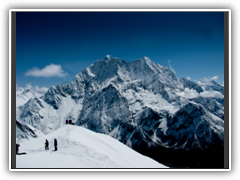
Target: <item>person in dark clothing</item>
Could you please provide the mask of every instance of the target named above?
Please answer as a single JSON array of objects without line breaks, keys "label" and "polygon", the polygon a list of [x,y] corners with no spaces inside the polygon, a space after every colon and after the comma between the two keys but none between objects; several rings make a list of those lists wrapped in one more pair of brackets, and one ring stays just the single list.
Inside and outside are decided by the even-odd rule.
[{"label": "person in dark clothing", "polygon": [[16,154],[18,154],[19,150],[19,146],[21,145],[17,144],[16,145]]},{"label": "person in dark clothing", "polygon": [[66,120],[66,124],[68,124],[68,120]]},{"label": "person in dark clothing", "polygon": [[57,139],[54,139],[54,143],[55,151],[57,151]]},{"label": "person in dark clothing", "polygon": [[49,143],[47,139],[46,138],[45,146],[45,150],[49,150]]}]

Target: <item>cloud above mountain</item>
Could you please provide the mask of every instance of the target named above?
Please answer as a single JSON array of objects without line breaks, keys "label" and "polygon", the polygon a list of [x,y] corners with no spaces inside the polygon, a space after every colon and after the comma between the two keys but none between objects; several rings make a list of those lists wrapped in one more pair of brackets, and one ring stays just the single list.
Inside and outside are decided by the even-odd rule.
[{"label": "cloud above mountain", "polygon": [[21,87],[16,84],[16,91],[22,91],[26,89],[26,90],[30,90],[34,92],[36,92],[42,94],[46,93],[48,90],[48,89],[49,88],[45,87],[32,86],[31,83],[26,84],[26,87]]},{"label": "cloud above mountain", "polygon": [[171,64],[171,60],[168,60],[169,67],[176,75],[176,73],[172,67]]},{"label": "cloud above mountain", "polygon": [[42,69],[40,69],[35,67],[31,69],[30,68],[26,74],[25,72],[25,76],[40,77],[45,77],[47,78],[52,77],[56,77],[63,78],[67,76],[69,74],[63,71],[65,70],[63,70],[61,65],[56,65],[52,63],[53,64],[48,65]]},{"label": "cloud above mountain", "polygon": [[218,78],[217,74],[216,76],[212,77],[211,80],[217,80]]}]

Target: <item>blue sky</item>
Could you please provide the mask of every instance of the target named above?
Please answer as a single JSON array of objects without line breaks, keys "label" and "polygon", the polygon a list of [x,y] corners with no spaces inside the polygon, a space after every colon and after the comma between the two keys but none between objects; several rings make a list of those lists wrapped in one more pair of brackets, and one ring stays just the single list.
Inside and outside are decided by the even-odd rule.
[{"label": "blue sky", "polygon": [[170,67],[175,71],[177,77],[181,77],[188,78],[192,81],[198,80],[204,77],[209,79],[213,78],[221,85],[224,80],[224,12],[115,12],[17,12],[16,18],[17,22],[16,30],[16,77],[17,85],[23,87],[30,83],[32,86],[49,87],[66,82],[71,82],[75,75],[85,68],[89,66],[97,60],[102,59],[107,55],[111,55],[111,57],[118,57],[129,62],[145,56],[149,57],[155,63]]}]

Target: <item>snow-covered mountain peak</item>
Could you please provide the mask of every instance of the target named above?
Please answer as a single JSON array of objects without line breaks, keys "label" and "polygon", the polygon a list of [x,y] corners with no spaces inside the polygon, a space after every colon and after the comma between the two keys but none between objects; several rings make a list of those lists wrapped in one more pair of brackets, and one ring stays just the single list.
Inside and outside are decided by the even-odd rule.
[{"label": "snow-covered mountain peak", "polygon": [[198,83],[200,85],[212,85],[212,81],[206,78],[203,78],[199,80]]},{"label": "snow-covered mountain peak", "polygon": [[221,92],[224,96],[224,87],[218,84],[216,81],[207,79],[208,78],[204,78],[200,79],[197,83],[199,85],[206,91],[216,91]]},{"label": "snow-covered mountain peak", "polygon": [[104,59],[105,60],[110,60],[110,55],[106,55]]},{"label": "snow-covered mountain peak", "polygon": [[46,88],[41,89],[37,87],[28,87],[22,88],[24,87],[18,87],[16,91],[16,107],[23,105],[31,98],[37,98],[41,96],[47,91]]},{"label": "snow-covered mountain peak", "polygon": [[222,86],[220,85],[215,81],[210,79],[204,78],[200,79],[197,83],[200,85],[211,85]]},{"label": "snow-covered mountain peak", "polygon": [[149,57],[143,56],[144,57],[140,58],[141,61],[150,62],[151,63],[153,61],[148,58]]},{"label": "snow-covered mountain peak", "polygon": [[[75,125],[84,127],[93,131],[109,135],[137,151],[162,162],[162,157],[154,156],[153,150],[163,152],[155,154],[164,154],[169,152],[169,148],[175,151],[180,149],[179,154],[187,147],[188,152],[209,147],[222,149],[223,129],[223,123],[218,123],[224,121],[224,88],[216,83],[205,78],[201,79],[196,83],[183,78],[178,78],[171,68],[156,64],[147,57],[143,57],[137,60],[131,62],[127,62],[118,58],[111,58],[106,56],[103,60],[98,60],[88,67],[77,74],[70,84],[66,85],[59,85],[52,87],[40,98],[34,98],[17,109],[17,118],[25,122],[30,122],[33,127],[40,130],[46,134],[55,130],[62,126],[67,119],[72,119]],[[170,151],[170,157],[173,155]]]},{"label": "snow-covered mountain peak", "polygon": [[86,69],[77,74],[74,80],[82,83],[87,81],[96,82],[102,84],[109,84],[110,81],[116,81],[116,79],[121,80],[118,82],[122,82],[136,80],[152,82],[157,78],[163,83],[168,83],[172,84],[172,83],[176,84],[178,82],[177,78],[172,70],[167,67],[155,64],[154,62],[147,57],[143,57],[137,60],[131,62],[127,62],[119,58],[106,56],[103,60],[98,60]]}]

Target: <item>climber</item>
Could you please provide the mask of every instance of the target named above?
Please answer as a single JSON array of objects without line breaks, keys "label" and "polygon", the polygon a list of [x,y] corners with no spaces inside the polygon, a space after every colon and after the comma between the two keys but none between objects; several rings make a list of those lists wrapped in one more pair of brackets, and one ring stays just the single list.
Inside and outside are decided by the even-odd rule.
[{"label": "climber", "polygon": [[54,139],[54,143],[55,151],[57,151],[57,139]]},{"label": "climber", "polygon": [[16,144],[16,154],[18,154],[19,148],[20,145],[18,144]]},{"label": "climber", "polygon": [[49,150],[49,144],[47,139],[46,138],[45,146],[45,150]]}]

